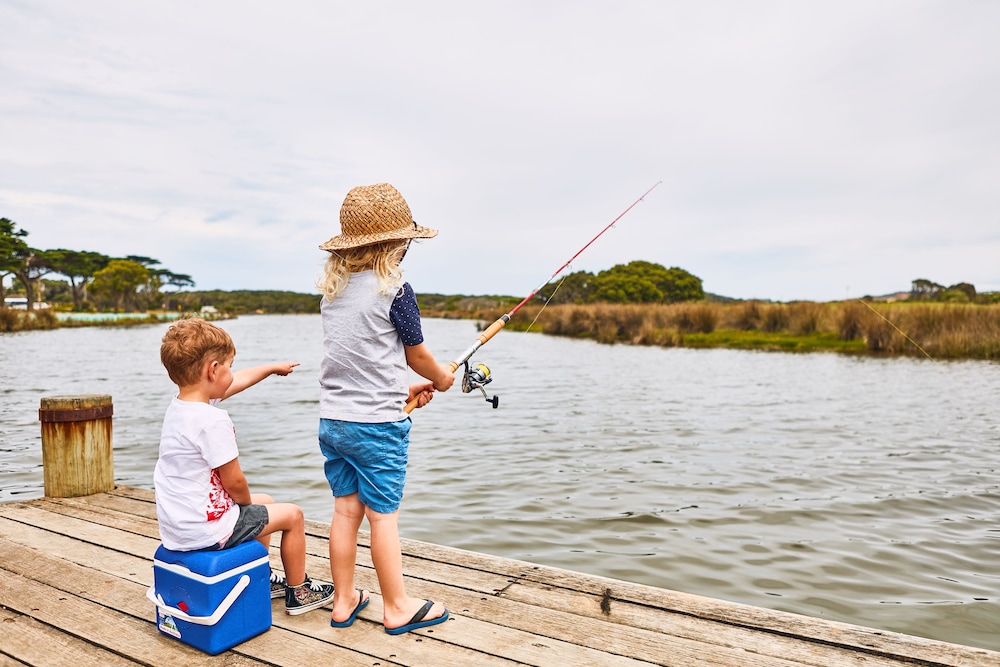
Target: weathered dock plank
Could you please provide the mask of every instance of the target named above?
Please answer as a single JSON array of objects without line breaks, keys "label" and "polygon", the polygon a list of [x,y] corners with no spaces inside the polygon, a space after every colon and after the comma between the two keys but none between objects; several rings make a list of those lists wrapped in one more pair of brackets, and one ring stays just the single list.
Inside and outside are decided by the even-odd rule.
[{"label": "weathered dock plank", "polygon": [[[445,601],[453,616],[447,623],[396,637],[386,636],[381,625],[381,603],[365,532],[359,538],[358,584],[372,591],[373,602],[350,629],[331,629],[325,610],[294,617],[283,615],[281,601],[274,601],[272,629],[218,656],[209,656],[160,634],[153,623],[153,608],[144,594],[153,581],[152,555],[159,543],[152,491],[121,486],[109,492],[78,498],[46,498],[0,505],[0,667],[7,665],[330,665],[538,665],[775,667],[894,667],[904,665],[976,665],[1000,667],[1000,653],[748,606],[404,539],[404,569],[410,594]],[[307,522],[307,568],[315,578],[328,579],[328,525],[311,521]],[[277,549],[272,549],[272,566],[281,569]]]},{"label": "weathered dock plank", "polygon": [[0,626],[3,630],[4,638],[2,642],[5,655],[0,655],[0,665],[34,665],[43,664],[61,667],[79,667],[83,665],[100,665],[110,667],[132,667],[142,664],[68,635],[60,630],[46,625],[32,618],[4,610],[0,610]]}]

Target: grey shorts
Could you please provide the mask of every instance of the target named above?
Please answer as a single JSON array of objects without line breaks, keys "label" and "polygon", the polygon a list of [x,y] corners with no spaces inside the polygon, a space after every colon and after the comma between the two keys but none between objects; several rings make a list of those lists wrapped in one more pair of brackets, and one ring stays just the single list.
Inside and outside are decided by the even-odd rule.
[{"label": "grey shorts", "polygon": [[222,549],[228,549],[256,538],[268,523],[269,517],[266,505],[252,504],[239,507],[239,516],[232,533],[227,542],[223,545]]}]

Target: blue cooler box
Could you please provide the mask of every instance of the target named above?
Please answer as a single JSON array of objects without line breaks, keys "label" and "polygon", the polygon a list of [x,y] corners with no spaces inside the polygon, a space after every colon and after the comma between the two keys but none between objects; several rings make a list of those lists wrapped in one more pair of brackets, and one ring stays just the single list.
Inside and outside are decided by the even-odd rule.
[{"label": "blue cooler box", "polygon": [[156,607],[156,621],[159,631],[212,655],[218,654],[271,628],[270,570],[268,552],[256,539],[227,550],[182,552],[168,550],[161,545],[154,554],[154,584],[146,594]]}]

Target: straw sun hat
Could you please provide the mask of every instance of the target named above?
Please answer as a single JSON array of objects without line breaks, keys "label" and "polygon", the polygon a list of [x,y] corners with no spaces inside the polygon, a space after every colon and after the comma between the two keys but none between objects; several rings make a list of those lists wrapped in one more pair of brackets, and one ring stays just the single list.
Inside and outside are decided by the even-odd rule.
[{"label": "straw sun hat", "polygon": [[405,200],[393,186],[386,182],[372,185],[355,187],[347,193],[340,211],[341,233],[319,246],[321,250],[333,251],[370,245],[384,241],[398,239],[431,238],[437,235],[438,231],[417,225]]}]

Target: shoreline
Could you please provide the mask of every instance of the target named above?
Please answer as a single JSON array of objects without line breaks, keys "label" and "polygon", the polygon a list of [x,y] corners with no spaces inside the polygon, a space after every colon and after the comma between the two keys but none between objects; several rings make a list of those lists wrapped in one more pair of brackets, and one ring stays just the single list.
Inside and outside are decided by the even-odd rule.
[{"label": "shoreline", "polygon": [[[826,352],[875,357],[914,357],[932,360],[1000,360],[1000,304],[953,304],[926,302],[870,303],[857,300],[838,302],[738,302],[734,303],[684,302],[669,304],[529,304],[515,314],[505,328],[594,341],[601,343],[662,347],[721,348],[778,352]],[[425,317],[478,320],[482,330],[506,313],[498,302],[493,308],[454,305],[444,308],[420,308]]]},{"label": "shoreline", "polygon": [[[916,357],[931,360],[1000,360],[1000,304],[880,303],[874,305],[859,301],[836,302],[745,302],[731,303],[689,302],[669,304],[530,304],[514,316],[505,328],[564,337],[593,340],[599,343],[701,349],[732,349],[797,353],[820,352],[882,357]],[[212,320],[232,319],[243,314],[265,315],[283,313],[218,313],[151,311],[144,313],[85,313],[0,310],[0,333],[75,327],[119,327],[161,323],[192,315]],[[505,297],[452,298],[445,303],[418,295],[424,318],[476,320],[481,331],[506,313]]]},{"label": "shoreline", "polygon": [[61,328],[102,327],[123,327],[162,323],[195,316],[214,321],[236,317],[227,314],[217,313],[198,313],[154,311],[127,313],[54,311],[49,309],[28,311],[6,309],[0,311],[0,334],[50,330]]}]

